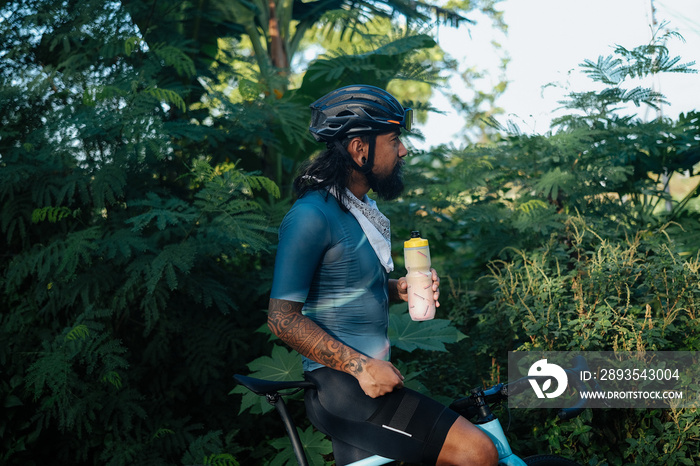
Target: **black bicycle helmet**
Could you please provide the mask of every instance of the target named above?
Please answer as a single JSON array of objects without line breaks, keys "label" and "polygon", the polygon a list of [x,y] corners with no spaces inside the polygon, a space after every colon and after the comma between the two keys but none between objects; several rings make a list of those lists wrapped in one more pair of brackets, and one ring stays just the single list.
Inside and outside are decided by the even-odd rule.
[{"label": "black bicycle helmet", "polygon": [[406,109],[390,94],[384,90],[370,85],[350,85],[335,90],[322,97],[310,105],[312,112],[312,118],[309,130],[317,141],[331,142],[348,137],[389,132],[403,127],[410,132],[413,113],[410,108]]}]

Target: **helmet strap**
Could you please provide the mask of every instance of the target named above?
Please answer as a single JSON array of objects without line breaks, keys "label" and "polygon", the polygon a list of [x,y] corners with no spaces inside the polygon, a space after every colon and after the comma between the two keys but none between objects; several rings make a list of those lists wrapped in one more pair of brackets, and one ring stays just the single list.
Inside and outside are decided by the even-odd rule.
[{"label": "helmet strap", "polygon": [[373,168],[375,155],[375,151],[376,135],[374,134],[369,135],[368,152],[368,156],[367,161],[363,168],[362,173],[366,174],[371,172]]},{"label": "helmet strap", "polygon": [[368,154],[366,162],[362,165],[357,164],[353,159],[347,149],[343,146],[341,142],[337,139],[333,141],[336,148],[343,155],[351,159],[351,164],[352,168],[366,175],[372,171],[374,163],[376,136],[375,134],[369,134],[368,149]]}]

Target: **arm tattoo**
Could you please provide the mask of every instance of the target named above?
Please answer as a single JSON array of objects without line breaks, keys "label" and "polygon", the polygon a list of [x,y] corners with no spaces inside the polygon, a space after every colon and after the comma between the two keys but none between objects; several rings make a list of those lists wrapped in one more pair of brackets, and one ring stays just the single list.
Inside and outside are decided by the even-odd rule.
[{"label": "arm tattoo", "polygon": [[328,367],[355,375],[363,371],[363,367],[368,361],[367,357],[332,337],[315,323],[301,313],[303,303],[275,299],[271,299],[269,304],[268,325],[271,331],[296,351],[312,360]]}]

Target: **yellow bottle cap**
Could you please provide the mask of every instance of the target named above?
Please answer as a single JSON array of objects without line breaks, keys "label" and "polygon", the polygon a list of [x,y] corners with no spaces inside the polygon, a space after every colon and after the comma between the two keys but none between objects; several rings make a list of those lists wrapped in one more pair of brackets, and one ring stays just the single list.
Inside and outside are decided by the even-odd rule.
[{"label": "yellow bottle cap", "polygon": [[411,239],[404,242],[404,248],[410,248],[425,247],[429,245],[428,240],[420,237],[420,233],[416,231],[411,233]]}]

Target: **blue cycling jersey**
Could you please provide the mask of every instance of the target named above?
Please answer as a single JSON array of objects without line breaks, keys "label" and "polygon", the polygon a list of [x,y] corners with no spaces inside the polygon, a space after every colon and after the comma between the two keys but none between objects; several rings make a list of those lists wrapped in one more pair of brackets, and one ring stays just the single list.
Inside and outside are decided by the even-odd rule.
[{"label": "blue cycling jersey", "polygon": [[[314,191],[297,200],[285,217],[279,230],[279,243],[276,258],[271,298],[304,303],[302,312],[337,340],[370,357],[388,360],[390,344],[387,334],[388,324],[388,274],[381,264],[358,222],[352,214],[342,211],[335,197],[324,192]],[[304,370],[309,371],[322,367],[322,365],[303,357]]]}]

